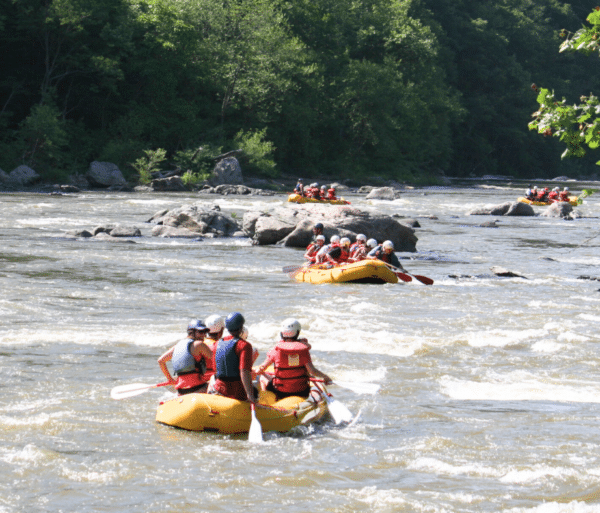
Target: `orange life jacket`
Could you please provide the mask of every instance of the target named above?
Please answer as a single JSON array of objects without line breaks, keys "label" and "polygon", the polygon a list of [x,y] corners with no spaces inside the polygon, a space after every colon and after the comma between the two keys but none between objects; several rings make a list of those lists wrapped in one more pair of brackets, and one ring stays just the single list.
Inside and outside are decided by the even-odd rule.
[{"label": "orange life jacket", "polygon": [[309,352],[310,346],[306,343],[306,339],[302,339],[297,341],[288,341],[280,340],[274,348],[274,362],[275,374],[273,380],[273,384],[280,392],[290,393],[305,391],[309,386],[309,376],[305,365],[310,361],[310,356]]}]

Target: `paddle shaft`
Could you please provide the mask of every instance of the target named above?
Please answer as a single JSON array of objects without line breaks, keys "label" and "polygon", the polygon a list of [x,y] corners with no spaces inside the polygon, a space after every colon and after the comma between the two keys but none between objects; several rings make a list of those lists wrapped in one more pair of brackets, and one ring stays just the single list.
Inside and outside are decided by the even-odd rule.
[{"label": "paddle shaft", "polygon": [[409,277],[413,277],[422,283],[426,285],[431,285],[434,283],[433,279],[429,278],[425,276],[412,274],[407,272],[403,269],[398,268],[388,263],[384,264],[389,267],[391,269],[396,272],[396,273],[400,278],[400,274],[405,274],[409,276]]}]

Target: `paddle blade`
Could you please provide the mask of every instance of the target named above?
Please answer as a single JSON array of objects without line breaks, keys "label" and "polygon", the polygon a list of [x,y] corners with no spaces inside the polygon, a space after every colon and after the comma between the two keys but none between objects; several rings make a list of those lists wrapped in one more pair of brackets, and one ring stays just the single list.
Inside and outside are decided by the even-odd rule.
[{"label": "paddle blade", "polygon": [[329,411],[333,419],[336,424],[340,424],[342,422],[351,422],[353,419],[353,415],[344,404],[337,400],[333,398],[327,398],[328,407]]},{"label": "paddle blade", "polygon": [[250,424],[248,440],[252,443],[263,443],[263,438],[262,427],[256,415],[255,410],[255,406],[252,402],[251,407],[251,424]]},{"label": "paddle blade", "polygon": [[422,283],[423,283],[426,285],[433,285],[434,281],[434,280],[425,276],[419,275],[412,275],[413,277]]},{"label": "paddle blade", "polygon": [[297,272],[298,271],[302,268],[302,266],[296,265],[289,265],[291,266],[286,266],[282,268],[282,272],[286,274],[293,273]]},{"label": "paddle blade", "polygon": [[411,282],[412,280],[411,276],[408,275],[400,272],[397,272],[395,273],[399,279],[405,282]]},{"label": "paddle blade", "polygon": [[111,390],[110,395],[112,399],[118,400],[139,395],[156,386],[157,385],[151,385],[140,383],[133,383],[135,384],[124,385],[115,387]]},{"label": "paddle blade", "polygon": [[350,390],[358,394],[368,394],[373,395],[378,392],[380,388],[379,384],[372,383],[352,382],[345,382],[335,381],[334,384]]}]

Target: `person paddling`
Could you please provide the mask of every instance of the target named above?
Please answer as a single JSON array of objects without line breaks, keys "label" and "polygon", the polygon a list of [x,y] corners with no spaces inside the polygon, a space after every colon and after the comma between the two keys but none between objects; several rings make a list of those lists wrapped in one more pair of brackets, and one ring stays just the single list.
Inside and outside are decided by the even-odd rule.
[{"label": "person paddling", "polygon": [[233,312],[226,317],[225,326],[231,335],[222,338],[217,344],[213,357],[213,364],[215,368],[215,381],[209,392],[242,401],[247,400],[252,403],[256,403],[258,394],[252,383],[252,365],[259,353],[253,351],[252,345],[241,337],[245,322],[243,315],[238,312]]},{"label": "person paddling", "polygon": [[300,322],[293,318],[288,318],[282,323],[280,336],[281,340],[268,352],[265,360],[257,370],[257,374],[262,375],[270,365],[274,364],[274,375],[270,377],[261,376],[260,381],[261,390],[268,390],[275,393],[277,400],[292,396],[307,398],[310,394],[310,376],[323,379],[326,385],[332,382],[331,378],[319,370],[313,365],[310,353],[311,347],[306,338],[299,339],[301,328]]},{"label": "person paddling", "polygon": [[[205,392],[207,388],[207,381],[204,377],[207,366],[206,362],[212,360],[212,352],[203,341],[208,329],[199,319],[189,322],[188,329],[188,337],[164,353],[157,361],[168,382],[174,385],[179,395],[183,395],[194,392]],[[172,362],[173,370],[178,379],[173,378],[166,365],[168,361]]]},{"label": "person paddling", "polygon": [[387,239],[383,244],[377,246],[368,253],[367,258],[374,259],[378,259],[391,265],[399,269],[403,272],[405,271],[394,252],[394,246],[392,242]]},{"label": "person paddling", "polygon": [[324,246],[325,240],[325,235],[318,235],[316,238],[316,242],[309,244],[308,248],[303,257],[308,261],[309,264],[315,264],[316,256],[319,250]]}]

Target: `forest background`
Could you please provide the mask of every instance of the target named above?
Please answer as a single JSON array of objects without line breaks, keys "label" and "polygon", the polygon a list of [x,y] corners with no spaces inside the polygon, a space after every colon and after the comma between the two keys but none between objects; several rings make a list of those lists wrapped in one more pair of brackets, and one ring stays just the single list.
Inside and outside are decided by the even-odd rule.
[{"label": "forest background", "polygon": [[594,156],[560,160],[565,146],[553,137],[543,137],[527,128],[537,104],[532,82],[553,88],[555,95],[573,101],[600,88],[599,62],[574,53],[559,53],[562,29],[579,30],[596,3],[587,1],[531,0],[0,0],[0,168],[8,171],[23,163],[33,168],[46,180],[63,180],[73,173],[84,173],[92,160],[116,162],[129,180],[139,180],[143,164],[188,170],[188,178],[204,179],[217,154],[240,148],[244,150],[243,172],[260,176],[323,176],[354,180],[376,177],[416,183],[434,183],[444,174],[457,177],[505,175],[517,178],[595,175]]}]

